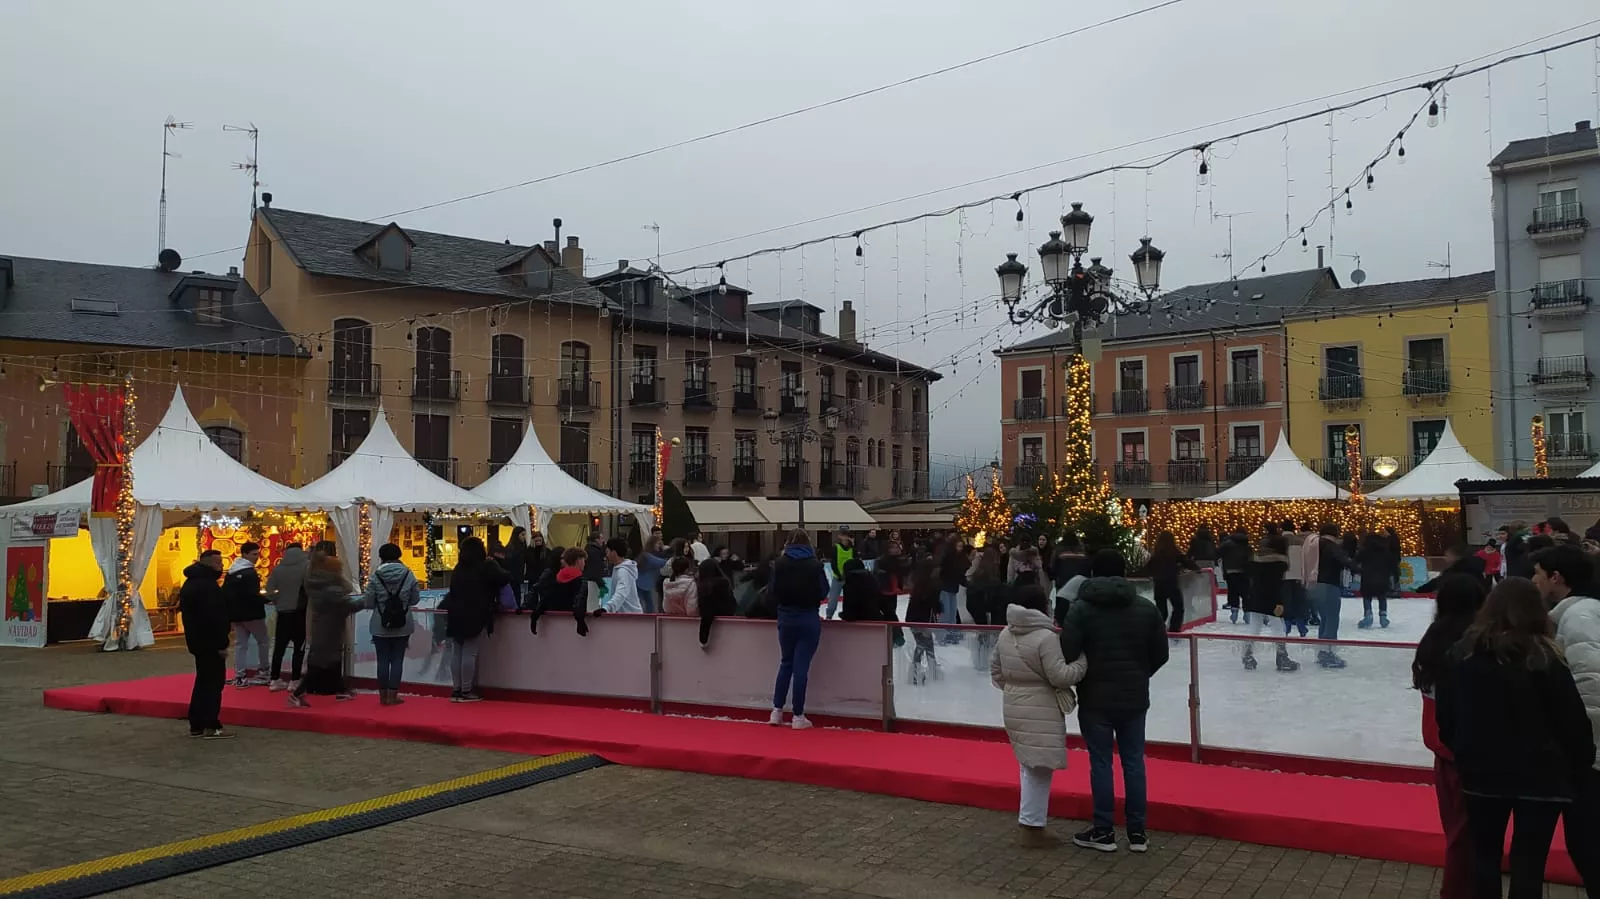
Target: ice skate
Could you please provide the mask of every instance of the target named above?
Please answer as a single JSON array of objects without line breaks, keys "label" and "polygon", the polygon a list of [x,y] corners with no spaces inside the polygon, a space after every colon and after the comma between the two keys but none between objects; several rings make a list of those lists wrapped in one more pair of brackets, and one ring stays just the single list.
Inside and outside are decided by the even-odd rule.
[{"label": "ice skate", "polygon": [[1244,669],[1248,671],[1256,670],[1258,663],[1252,652],[1247,651],[1244,655],[1242,660]]},{"label": "ice skate", "polygon": [[1381,628],[1388,628],[1390,625],[1390,620],[1386,613],[1380,613],[1379,622]]},{"label": "ice skate", "polygon": [[1277,653],[1275,665],[1276,669],[1281,672],[1291,672],[1296,671],[1300,668],[1300,664],[1291,658],[1285,648],[1280,648]]},{"label": "ice skate", "polygon": [[1368,614],[1362,617],[1358,624],[1358,628],[1363,629],[1371,629],[1373,622],[1372,615]]},{"label": "ice skate", "polygon": [[1346,662],[1331,651],[1320,651],[1317,660],[1319,666],[1328,669],[1341,669],[1346,667]]},{"label": "ice skate", "polygon": [[1234,624],[1238,624],[1239,609],[1236,607],[1229,606],[1230,619],[1230,623]]}]

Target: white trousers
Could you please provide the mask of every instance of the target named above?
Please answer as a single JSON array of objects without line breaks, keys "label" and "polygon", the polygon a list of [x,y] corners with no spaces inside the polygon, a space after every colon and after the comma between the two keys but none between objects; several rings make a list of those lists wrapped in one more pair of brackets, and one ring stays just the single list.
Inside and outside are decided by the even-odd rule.
[{"label": "white trousers", "polygon": [[1054,770],[1047,767],[1033,767],[1019,765],[1020,781],[1020,793],[1019,824],[1030,827],[1044,827],[1048,819],[1048,805]]}]

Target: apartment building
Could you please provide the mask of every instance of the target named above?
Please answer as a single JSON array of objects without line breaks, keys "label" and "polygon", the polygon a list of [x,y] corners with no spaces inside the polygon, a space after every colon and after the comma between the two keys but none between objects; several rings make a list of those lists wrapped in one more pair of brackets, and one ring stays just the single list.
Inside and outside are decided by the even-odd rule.
[{"label": "apartment building", "polygon": [[[1338,285],[1331,270],[1318,269],[1182,287],[1164,294],[1158,311],[1150,316],[1120,316],[1101,328],[1098,358],[1091,358],[1095,458],[1121,494],[1140,502],[1209,495],[1245,478],[1259,467],[1285,424],[1283,313],[1302,306],[1315,291]],[[1066,367],[1073,351],[1071,333],[1056,332],[1001,350],[1003,466],[1008,487],[1025,490],[1060,461]]]},{"label": "apartment building", "polygon": [[615,317],[624,388],[620,403],[620,435],[627,449],[623,494],[644,499],[653,494],[655,474],[655,434],[680,439],[664,477],[677,483],[691,499],[728,495],[849,499],[861,503],[893,499],[926,499],[929,487],[929,390],[939,373],[872,350],[859,339],[852,301],[842,302],[834,335],[824,332],[823,309],[799,299],[754,304],[749,289],[728,283],[689,291],[621,260],[615,270],[590,279],[621,311]]},{"label": "apartment building", "polygon": [[582,280],[583,251],[576,236],[561,244],[561,220],[554,220],[554,239],[525,246],[363,222],[272,206],[272,194],[265,194],[251,226],[243,278],[289,332],[307,336],[310,359],[295,416],[279,424],[294,441],[291,483],[303,484],[329,471],[360,444],[381,404],[404,447],[434,473],[468,488],[484,481],[515,452],[530,419],[542,442],[567,472],[590,485],[610,488],[614,456],[613,327],[602,295]]},{"label": "apartment building", "polygon": [[1513,476],[1532,474],[1531,420],[1535,414],[1545,417],[1550,474],[1557,476],[1577,474],[1598,458],[1588,422],[1597,398],[1591,348],[1600,348],[1600,323],[1590,314],[1595,288],[1600,282],[1600,239],[1593,235],[1585,201],[1600,197],[1600,143],[1591,121],[1579,121],[1571,131],[1511,142],[1490,161],[1494,202],[1495,290],[1490,309],[1491,344],[1495,375],[1495,444],[1502,470]]}]

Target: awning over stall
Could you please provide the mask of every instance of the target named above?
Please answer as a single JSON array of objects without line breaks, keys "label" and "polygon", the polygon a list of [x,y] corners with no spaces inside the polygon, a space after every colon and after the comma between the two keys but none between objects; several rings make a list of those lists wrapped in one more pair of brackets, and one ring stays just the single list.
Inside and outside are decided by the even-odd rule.
[{"label": "awning over stall", "polygon": [[[848,525],[852,529],[868,529],[877,526],[874,518],[853,500],[827,499],[807,499],[805,503],[806,528],[814,530],[829,530]],[[752,497],[749,502],[771,523],[771,527],[782,529],[792,529],[798,526],[798,502],[793,499],[777,499],[761,497]]]},{"label": "awning over stall", "polygon": [[748,497],[697,499],[690,498],[686,500],[697,524],[704,529],[719,531],[769,531],[777,528]]}]

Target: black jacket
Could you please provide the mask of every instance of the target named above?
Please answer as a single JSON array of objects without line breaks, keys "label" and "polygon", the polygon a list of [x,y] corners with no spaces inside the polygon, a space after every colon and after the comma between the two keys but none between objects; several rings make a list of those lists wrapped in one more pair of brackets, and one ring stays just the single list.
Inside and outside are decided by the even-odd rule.
[{"label": "black jacket", "polygon": [[1491,653],[1480,650],[1464,656],[1467,650],[1458,645],[1437,684],[1435,708],[1441,741],[1453,752],[1464,792],[1490,796],[1535,799],[1570,799],[1595,759],[1594,734],[1570,670],[1555,657],[1541,669],[1532,670],[1522,662],[1502,663]]},{"label": "black jacket", "polygon": [[1084,655],[1088,657],[1088,672],[1078,688],[1081,708],[1099,712],[1145,712],[1150,706],[1149,680],[1169,659],[1167,627],[1155,605],[1138,596],[1132,584],[1121,577],[1090,578],[1081,588],[1077,599],[1069,609],[1060,636],[1062,652],[1069,663]]},{"label": "black jacket", "polygon": [[1381,546],[1368,547],[1364,544],[1357,558],[1362,592],[1374,595],[1387,592],[1391,585],[1396,569],[1396,560],[1389,544],[1386,539]]},{"label": "black jacket", "polygon": [[440,606],[448,611],[446,634],[451,638],[465,641],[486,632],[492,635],[500,588],[510,583],[506,573],[494,560],[487,560],[475,566],[458,565],[452,574],[449,591]]},{"label": "black jacket", "polygon": [[892,593],[896,595],[907,591],[910,568],[910,559],[901,553],[880,556],[875,562],[873,574],[877,582],[879,591],[886,594]]},{"label": "black jacket", "polygon": [[733,591],[732,583],[726,577],[713,579],[709,581],[696,579],[698,609],[700,618],[699,641],[703,646],[708,643],[713,621],[717,617],[734,616],[738,614],[737,603]]},{"label": "black jacket", "polygon": [[966,582],[966,574],[970,564],[967,553],[948,548],[938,563],[938,573],[941,591],[949,593],[957,592]]},{"label": "black jacket", "polygon": [[519,585],[527,580],[528,546],[511,544],[505,548],[505,557],[504,569],[512,583]]},{"label": "black jacket", "polygon": [[870,621],[885,620],[882,616],[883,596],[876,578],[870,573],[863,570],[852,572],[845,577],[842,593],[842,605],[840,616],[844,621]]},{"label": "black jacket", "polygon": [[1342,586],[1341,574],[1348,570],[1356,570],[1356,562],[1345,551],[1337,539],[1325,536],[1312,538],[1319,541],[1319,557],[1317,581],[1321,585]]},{"label": "black jacket", "polygon": [[811,546],[804,545],[792,545],[786,548],[774,566],[769,587],[770,600],[776,608],[805,609],[816,610],[826,598],[828,593],[828,582],[823,563],[817,557]]},{"label": "black jacket", "polygon": [[1288,557],[1272,553],[1263,553],[1256,556],[1251,565],[1250,574],[1250,586],[1244,601],[1245,611],[1268,616],[1277,615],[1276,606],[1287,605],[1284,589],[1284,582],[1289,566]]},{"label": "black jacket", "polygon": [[591,541],[586,548],[586,559],[584,571],[584,578],[597,584],[603,583],[607,572],[606,552],[603,544],[597,544]]},{"label": "black jacket", "polygon": [[589,581],[580,575],[563,583],[559,577],[559,571],[546,569],[534,588],[535,598],[533,615],[530,621],[530,629],[535,633],[540,615],[551,612],[570,612],[581,629],[586,629]]},{"label": "black jacket", "polygon": [[856,544],[856,552],[855,557],[863,562],[876,560],[880,556],[881,552],[878,539],[868,535],[861,538]]},{"label": "black jacket", "polygon": [[1416,591],[1420,593],[1437,593],[1439,581],[1449,574],[1465,574],[1475,577],[1481,582],[1485,581],[1486,562],[1476,555],[1468,555],[1447,566],[1438,576],[1420,585]]},{"label": "black jacket", "polygon": [[1253,553],[1249,542],[1230,537],[1221,544],[1220,551],[1220,559],[1224,573],[1248,572]]},{"label": "black jacket", "polygon": [[254,565],[231,571],[225,576],[221,588],[225,599],[229,620],[233,622],[244,622],[264,620],[266,616],[264,600],[261,591],[261,579]]},{"label": "black jacket", "polygon": [[221,587],[218,582],[221,572],[197,562],[183,570],[185,581],[179,592],[179,607],[188,651],[196,655],[225,651],[229,644],[230,623]]},{"label": "black jacket", "polygon": [[1165,583],[1176,583],[1182,571],[1187,570],[1192,571],[1198,569],[1193,560],[1181,552],[1176,552],[1169,555],[1158,551],[1150,556],[1146,566],[1147,573],[1153,580]]},{"label": "black jacket", "polygon": [[1196,536],[1191,539],[1188,549],[1188,555],[1192,558],[1201,562],[1210,563],[1216,561],[1218,554],[1217,546],[1213,538]]},{"label": "black jacket", "polygon": [[1074,577],[1086,573],[1088,560],[1084,555],[1074,552],[1060,552],[1055,555],[1051,567],[1051,578],[1055,589],[1059,591],[1069,581]]}]

